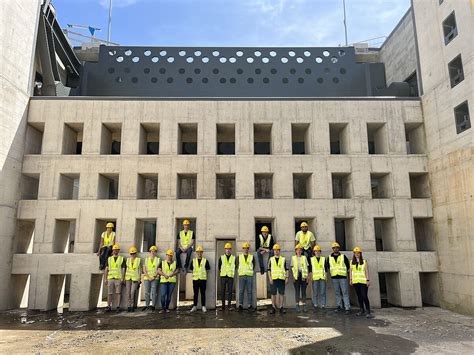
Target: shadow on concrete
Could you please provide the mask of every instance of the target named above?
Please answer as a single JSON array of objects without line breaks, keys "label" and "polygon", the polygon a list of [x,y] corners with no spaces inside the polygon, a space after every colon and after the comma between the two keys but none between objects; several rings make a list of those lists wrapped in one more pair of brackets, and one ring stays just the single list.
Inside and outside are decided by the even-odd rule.
[{"label": "shadow on concrete", "polygon": [[59,313],[55,311],[45,312],[18,310],[0,313],[0,329],[16,330],[65,330],[69,331],[80,330],[175,329],[182,329],[263,328],[293,328],[304,328],[303,332],[308,332],[308,328],[315,329],[313,335],[317,335],[318,328],[331,328],[341,333],[339,337],[308,344],[305,337],[301,337],[302,346],[289,351],[293,354],[312,353],[346,353],[350,352],[367,353],[412,353],[419,347],[416,343],[397,336],[378,334],[372,328],[385,327],[391,323],[381,319],[369,319],[356,317],[354,311],[351,315],[337,314],[331,311],[312,313],[297,313],[293,310],[289,310],[283,315],[279,314],[271,315],[264,309],[250,313],[246,311],[242,312],[213,310],[205,314],[199,311],[192,314],[186,311],[177,311],[166,314],[160,314],[156,312],[137,312],[106,313],[101,309],[96,311],[82,312],[69,312]]}]

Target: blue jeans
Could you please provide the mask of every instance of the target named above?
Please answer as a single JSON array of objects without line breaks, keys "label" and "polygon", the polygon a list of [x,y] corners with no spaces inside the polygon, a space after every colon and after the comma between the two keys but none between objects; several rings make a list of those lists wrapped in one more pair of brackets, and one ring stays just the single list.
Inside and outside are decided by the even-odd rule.
[{"label": "blue jeans", "polygon": [[312,302],[315,308],[316,307],[320,306],[318,307],[324,308],[326,305],[326,281],[322,279],[320,280],[313,280],[312,285]]},{"label": "blue jeans", "polygon": [[[349,291],[348,282],[347,278],[341,278],[337,279],[332,279],[333,285],[335,290],[336,302],[338,308],[345,308],[345,310],[350,310]],[[341,294],[342,292],[342,296],[341,298]]]},{"label": "blue jeans", "polygon": [[[186,258],[184,268],[186,268],[186,270],[189,266],[193,250],[193,248],[191,247],[187,249],[186,254]],[[182,268],[181,254],[183,253],[179,247],[176,250],[176,256],[177,264],[177,268]]]},{"label": "blue jeans", "polygon": [[169,306],[171,301],[171,297],[175,287],[176,283],[172,282],[164,282],[160,284],[161,304],[163,310],[165,310],[169,309]]},{"label": "blue jeans", "polygon": [[239,305],[243,306],[244,304],[244,296],[246,290],[247,297],[247,301],[249,306],[253,306],[253,276],[239,276]]},{"label": "blue jeans", "polygon": [[159,280],[155,279],[151,281],[149,280],[144,280],[145,288],[146,306],[148,307],[150,304],[150,292],[151,290],[152,299],[152,303],[153,307],[157,307],[157,295]]}]

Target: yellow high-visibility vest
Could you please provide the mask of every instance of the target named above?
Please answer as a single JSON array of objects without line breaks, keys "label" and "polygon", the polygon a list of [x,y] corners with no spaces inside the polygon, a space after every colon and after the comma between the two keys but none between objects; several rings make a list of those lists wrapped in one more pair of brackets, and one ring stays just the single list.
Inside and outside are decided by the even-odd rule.
[{"label": "yellow high-visibility vest", "polygon": [[180,236],[180,243],[181,247],[186,248],[190,245],[193,236],[193,232],[192,230],[188,230],[187,234],[184,230],[181,230],[179,234]]},{"label": "yellow high-visibility vest", "polygon": [[260,247],[267,248],[271,247],[270,246],[271,236],[271,234],[268,234],[266,240],[260,233],[259,237],[260,243]]},{"label": "yellow high-visibility vest", "polygon": [[239,256],[238,275],[241,276],[252,276],[254,275],[253,262],[253,255],[249,254],[248,253],[246,261],[245,258],[244,254],[240,254]]},{"label": "yellow high-visibility vest", "polygon": [[[306,279],[308,275],[308,271],[307,260],[305,255],[301,255],[300,259],[301,265],[302,279]],[[294,279],[295,280],[299,279],[298,278],[298,272],[299,272],[298,268],[297,259],[297,255],[293,255],[292,258],[292,271]]]},{"label": "yellow high-visibility vest", "polygon": [[145,273],[144,278],[144,280],[148,280],[149,279],[148,275],[152,276],[150,277],[155,277],[157,274],[157,266],[160,265],[160,260],[158,257],[154,257],[153,260],[151,257],[147,257],[145,260],[145,264],[147,268],[147,273]]},{"label": "yellow high-visibility vest", "polygon": [[367,284],[366,272],[366,259],[365,261],[364,259],[362,264],[353,264],[351,259],[350,264],[351,276],[352,284],[360,283],[361,284]]},{"label": "yellow high-visibility vest", "polygon": [[141,270],[140,272],[141,259],[137,257],[135,257],[135,259],[132,263],[132,259],[133,258],[129,257],[126,262],[126,267],[127,265],[126,271],[125,280],[139,281],[141,278]]},{"label": "yellow high-visibility vest", "polygon": [[109,247],[113,245],[115,241],[115,233],[113,230],[110,234],[106,231],[104,231],[101,236],[102,239],[104,240],[103,245],[104,246]]},{"label": "yellow high-visibility vest", "polygon": [[221,258],[221,263],[220,276],[223,277],[227,276],[233,278],[235,274],[235,256],[231,254],[229,258],[228,259],[226,255],[222,255]]},{"label": "yellow high-visibility vest", "polygon": [[285,262],[285,258],[281,256],[279,258],[278,262],[276,261],[276,257],[274,256],[270,258],[270,270],[272,279],[274,280],[278,279],[285,280],[286,278]]},{"label": "yellow high-visibility vest", "polygon": [[321,256],[320,258],[319,256],[319,263],[316,256],[311,257],[312,273],[312,279],[315,280],[319,280],[324,279],[326,278],[325,265],[325,257]]},{"label": "yellow high-visibility vest", "polygon": [[330,271],[331,277],[338,276],[348,277],[347,276],[347,271],[346,266],[344,262],[344,255],[340,254],[337,259],[337,262],[333,256],[330,256],[329,259]]},{"label": "yellow high-visibility vest", "polygon": [[305,250],[309,249],[311,246],[311,238],[312,240],[314,236],[312,232],[308,230],[306,233],[301,232],[303,231],[298,231],[296,236],[296,240],[300,242],[298,243],[301,244]]},{"label": "yellow high-visibility vest", "polygon": [[123,262],[123,257],[119,255],[118,254],[116,260],[114,256],[110,256],[108,259],[108,272],[107,279],[121,279],[122,277],[121,271]]},{"label": "yellow high-visibility vest", "polygon": [[207,262],[205,258],[203,258],[202,257],[200,265],[198,262],[198,258],[194,258],[193,261],[193,270],[192,279],[195,280],[207,280],[207,271],[205,267],[206,263]]},{"label": "yellow high-visibility vest", "polygon": [[[166,274],[170,274],[176,270],[176,261],[173,261],[170,266],[166,260],[163,260],[161,266],[162,271]],[[177,277],[176,279],[176,275],[172,276],[174,277],[169,277],[168,279],[164,278],[166,277],[160,276],[160,282],[163,283],[165,282],[176,283]]]}]

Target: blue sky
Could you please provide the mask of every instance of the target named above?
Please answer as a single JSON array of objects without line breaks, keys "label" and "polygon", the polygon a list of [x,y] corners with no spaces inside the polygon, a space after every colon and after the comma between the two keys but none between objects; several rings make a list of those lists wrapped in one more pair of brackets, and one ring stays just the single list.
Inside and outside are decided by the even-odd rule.
[{"label": "blue sky", "polygon": [[[342,0],[113,0],[111,41],[126,45],[179,46],[337,46],[344,43]],[[410,0],[346,0],[348,32],[348,42],[352,43],[376,37],[388,35],[410,6]],[[105,39],[107,34],[108,0],[52,0],[63,28],[68,24],[78,24],[98,27],[103,30],[96,33],[97,37]]]}]

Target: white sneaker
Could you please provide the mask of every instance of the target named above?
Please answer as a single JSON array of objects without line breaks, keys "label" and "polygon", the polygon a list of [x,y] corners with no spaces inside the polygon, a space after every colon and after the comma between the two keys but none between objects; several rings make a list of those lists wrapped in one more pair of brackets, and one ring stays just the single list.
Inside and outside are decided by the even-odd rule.
[{"label": "white sneaker", "polygon": [[196,312],[197,311],[197,307],[195,306],[194,305],[190,311],[190,313]]},{"label": "white sneaker", "polygon": [[202,307],[202,312],[205,313],[207,312],[207,310],[205,306]]}]

